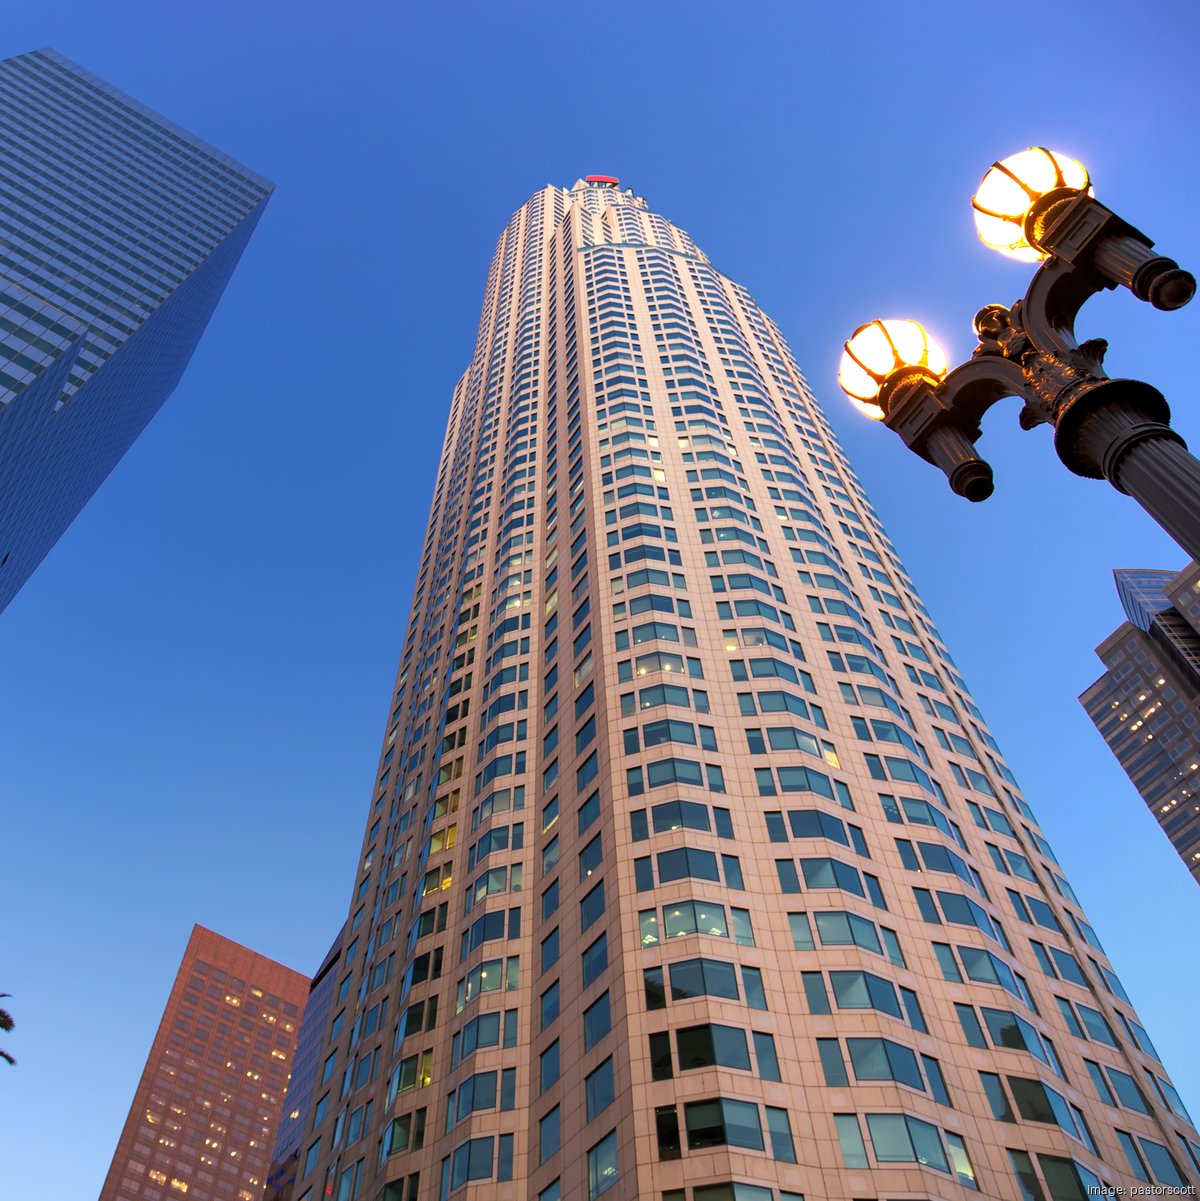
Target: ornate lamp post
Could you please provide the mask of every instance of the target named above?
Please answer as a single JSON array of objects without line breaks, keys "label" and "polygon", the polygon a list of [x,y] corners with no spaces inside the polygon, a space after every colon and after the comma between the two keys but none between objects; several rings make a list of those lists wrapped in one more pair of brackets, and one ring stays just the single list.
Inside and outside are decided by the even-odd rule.
[{"label": "ornate lamp post", "polygon": [[984,177],[973,203],[977,228],[985,244],[1024,261],[1040,263],[1024,299],[1009,308],[990,304],[975,315],[974,326],[979,341],[969,361],[949,371],[946,356],[917,322],[877,320],[859,328],[846,344],[838,379],[844,391],[865,414],[893,428],[914,452],[944,470],[954,491],[972,501],[985,500],[993,491],[992,467],[975,452],[982,415],[1001,397],[1021,397],[1021,428],[1051,424],[1058,457],[1075,475],[1106,480],[1133,497],[1193,559],[1200,559],[1200,465],[1171,426],[1168,404],[1156,389],[1142,381],[1107,378],[1101,363],[1108,344],[1100,338],[1078,343],[1072,327],[1080,308],[1093,294],[1120,285],[1164,312],[1182,307],[1195,295],[1195,279],[1172,260],[1154,253],[1152,241],[1095,200],[1083,165],[1043,148],[1031,148],[995,164]]}]

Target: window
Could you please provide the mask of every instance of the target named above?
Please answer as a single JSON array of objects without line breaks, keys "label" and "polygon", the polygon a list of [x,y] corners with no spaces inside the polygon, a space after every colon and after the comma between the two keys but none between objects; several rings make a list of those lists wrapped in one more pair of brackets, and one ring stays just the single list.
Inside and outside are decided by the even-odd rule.
[{"label": "window", "polygon": [[657,859],[659,882],[666,883],[681,879],[690,878],[712,881],[719,881],[720,877],[715,853],[690,847],[683,847],[658,854]]},{"label": "window", "polygon": [[584,951],[581,958],[583,987],[588,988],[608,966],[607,933],[603,934]]},{"label": "window", "polygon": [[978,1189],[978,1182],[964,1141],[960,1135],[946,1131],[945,1138],[952,1167],[960,1183],[971,1189]]},{"label": "window", "polygon": [[598,818],[600,811],[600,796],[599,791],[594,791],[578,810],[578,827],[581,834]]},{"label": "window", "polygon": [[1012,1123],[1016,1120],[999,1076],[992,1073],[980,1072],[979,1076],[993,1117],[1000,1121]]},{"label": "window", "polygon": [[1045,1201],[1045,1196],[1029,1155],[1021,1150],[1009,1149],[1008,1153],[1013,1171],[1020,1188],[1020,1201]]},{"label": "window", "polygon": [[657,1107],[655,1111],[656,1132],[660,1162],[679,1159],[682,1155],[679,1124],[677,1109],[673,1103],[669,1105]]},{"label": "window", "polygon": [[541,1028],[543,1032],[560,1015],[560,981],[555,981],[541,996],[540,1000],[541,1022]]},{"label": "window", "polygon": [[737,1027],[714,1024],[677,1029],[676,1034],[676,1047],[681,1071],[714,1066],[722,1066],[746,1070],[750,1070],[750,1058],[745,1031]]},{"label": "window", "polygon": [[560,852],[559,836],[556,834],[544,847],[542,853],[542,877],[548,875],[559,862]]},{"label": "window", "polygon": [[[698,934],[724,938],[730,937],[724,907],[717,904],[695,900],[686,900],[663,908],[663,935],[667,938]],[[651,942],[642,941],[645,946],[658,942],[657,929]],[[744,914],[748,923],[749,914],[742,910],[735,913]],[[747,945],[753,945],[752,936]],[[654,918],[654,910],[648,913]],[[737,940],[742,943],[742,936]]]},{"label": "window", "polygon": [[496,1107],[497,1099],[497,1072],[491,1071],[476,1074],[466,1079],[458,1089],[456,1099],[455,1122],[461,1121],[473,1112],[489,1110]]},{"label": "window", "polygon": [[737,1000],[740,998],[734,965],[724,961],[702,958],[673,962],[669,967],[672,1000],[683,1000],[708,995]]},{"label": "window", "polygon": [[540,1092],[543,1093],[560,1078],[560,1044],[557,1039],[539,1056],[539,1070]]},{"label": "window", "polygon": [[606,991],[590,1006],[585,1011],[583,1017],[585,1051],[592,1049],[611,1028],[610,994]]},{"label": "window", "polygon": [[1053,1201],[1074,1201],[1101,1194],[1102,1190],[1099,1179],[1092,1172],[1073,1160],[1048,1155],[1038,1154],[1038,1163],[1046,1180]]},{"label": "window", "polygon": [[1132,1174],[1141,1181],[1150,1182],[1149,1173],[1132,1136],[1126,1132],[1117,1129],[1115,1132],[1127,1159]]},{"label": "window", "polygon": [[1038,1080],[1008,1076],[1007,1082],[1021,1117],[1028,1121],[1057,1125],[1073,1136],[1082,1140],[1082,1135],[1064,1097]]},{"label": "window", "polygon": [[938,1129],[932,1124],[901,1114],[873,1115],[867,1114],[866,1121],[877,1161],[881,1163],[914,1162],[948,1173],[950,1168]]},{"label": "window", "polygon": [[381,1156],[390,1156],[410,1150],[418,1150],[423,1147],[427,1112],[423,1107],[414,1113],[406,1114],[392,1121],[385,1130],[381,1146]]},{"label": "window", "polygon": [[540,950],[541,971],[544,973],[558,961],[560,950],[560,929],[557,927],[541,941]]},{"label": "window", "polygon": [[[771,1188],[742,1182],[729,1183],[701,1186],[694,1189],[693,1194],[694,1201],[774,1201],[775,1194]],[[780,1201],[804,1201],[800,1194],[781,1190],[779,1194]],[[664,1201],[671,1201],[671,1194],[664,1194]],[[676,1201],[680,1201],[682,1194],[681,1190]]]},{"label": "window", "polygon": [[667,1007],[663,968],[659,967],[645,970],[643,974],[645,999],[648,1010],[653,1011]]},{"label": "window", "polygon": [[847,1168],[867,1168],[869,1163],[857,1115],[853,1114],[836,1114],[835,1125],[838,1135],[843,1161]]},{"label": "window", "polygon": [[615,1184],[618,1178],[618,1161],[616,1131],[614,1130],[588,1151],[587,1159],[588,1173],[588,1201],[594,1201]]},{"label": "window", "polygon": [[1150,1107],[1146,1103],[1146,1099],[1131,1075],[1115,1068],[1108,1068],[1109,1082],[1121,1103],[1126,1109],[1150,1115]]},{"label": "window", "polygon": [[785,1162],[795,1163],[796,1159],[790,1123],[786,1109],[764,1106],[773,1159]]},{"label": "window", "polygon": [[650,812],[654,833],[670,832],[682,828],[711,832],[711,827],[708,806],[698,802],[677,800],[652,806]]},{"label": "window", "polygon": [[831,858],[806,858],[799,861],[804,880],[805,887],[812,889],[838,889],[862,896],[866,895],[858,869]]},{"label": "window", "polygon": [[585,1086],[587,1109],[587,1121],[591,1121],[613,1103],[615,1096],[613,1061],[611,1057],[604,1061],[591,1073],[586,1077]]},{"label": "window", "polygon": [[781,1077],[773,1035],[768,1033],[753,1032],[752,1036],[759,1075],[762,1079],[780,1081]]},{"label": "window", "polygon": [[451,1160],[451,1190],[456,1189],[471,1180],[490,1179],[493,1174],[493,1162],[494,1138],[484,1137],[470,1140],[454,1150]]},{"label": "window", "polygon": [[597,870],[602,860],[603,851],[601,834],[597,834],[579,854],[579,873],[581,881],[585,880]]},{"label": "window", "polygon": [[903,1016],[893,983],[883,978],[863,971],[830,971],[829,976],[830,984],[838,1009],[875,1009],[897,1018]]},{"label": "window", "polygon": [[560,1107],[554,1106],[539,1122],[539,1155],[538,1164],[543,1164],[558,1151],[561,1139],[560,1112]]},{"label": "window", "polygon": [[971,1046],[986,1047],[988,1043],[983,1031],[985,1025],[993,1046],[1027,1051],[1062,1077],[1063,1072],[1051,1045],[1026,1019],[1010,1011],[981,1007],[984,1023],[982,1027],[973,1007],[959,1004],[955,1008]]},{"label": "window", "polygon": [[605,894],[604,883],[602,879],[580,902],[580,916],[581,932],[586,931],[605,911]]},{"label": "window", "polygon": [[1178,1188],[1186,1185],[1173,1158],[1163,1145],[1138,1135],[1138,1143],[1145,1158],[1148,1163],[1155,1178],[1159,1183]]},{"label": "window", "polygon": [[846,1045],[856,1079],[860,1081],[881,1080],[894,1080],[924,1093],[925,1087],[917,1062],[916,1055],[907,1047],[884,1038],[846,1038]]},{"label": "window", "polygon": [[319,1156],[321,1140],[319,1139],[310,1145],[306,1154],[302,1178],[307,1176],[312,1172],[316,1165]]},{"label": "window", "polygon": [[689,1149],[694,1150],[723,1145],[739,1146],[757,1150],[765,1149],[758,1106],[752,1103],[723,1098],[685,1103],[684,1113]]}]

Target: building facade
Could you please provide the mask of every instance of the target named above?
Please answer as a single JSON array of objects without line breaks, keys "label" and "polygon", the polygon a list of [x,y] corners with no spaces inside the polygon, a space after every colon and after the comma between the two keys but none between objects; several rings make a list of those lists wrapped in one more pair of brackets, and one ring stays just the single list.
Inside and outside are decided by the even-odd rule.
[{"label": "building facade", "polygon": [[192,932],[99,1198],[105,1201],[261,1201],[296,1044],[300,1017],[309,989],[309,978],[196,924]]},{"label": "building facade", "polygon": [[177,385],[271,193],[270,183],[50,49],[0,60],[0,610],[8,604]]},{"label": "building facade", "polygon": [[1080,698],[1080,702],[1195,879],[1200,882],[1200,745],[1200,565],[1193,564],[1181,572],[1150,570],[1118,570],[1113,576],[1128,620],[1096,649],[1107,670]]},{"label": "building facade", "polygon": [[302,1015],[293,1063],[289,1076],[283,1116],[280,1121],[272,1154],[265,1195],[266,1201],[291,1201],[307,1119],[311,1107],[312,1094],[326,1038],[331,1005],[338,978],[337,969],[341,961],[342,937],[340,930],[312,980]]},{"label": "building facade", "polygon": [[454,392],[407,632],[351,892],[346,942],[296,1188],[298,1201],[764,1201],[963,1198],[1081,1201],[1094,1186],[1150,1182],[1180,1188],[1200,1180],[1200,1139],[929,616],[778,331],[746,290],[717,271],[689,236],[609,177],[539,190],[504,228],[490,267],[474,354]]}]

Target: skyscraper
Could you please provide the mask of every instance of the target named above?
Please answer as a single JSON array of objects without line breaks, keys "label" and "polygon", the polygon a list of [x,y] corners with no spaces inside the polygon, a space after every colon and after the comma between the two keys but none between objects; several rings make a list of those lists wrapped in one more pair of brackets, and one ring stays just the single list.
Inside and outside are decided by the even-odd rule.
[{"label": "skyscraper", "polygon": [[273,189],[268,182],[51,49],[0,60],[0,609],[5,608],[177,385]]},{"label": "skyscraper", "polygon": [[271,1152],[281,1114],[300,1018],[310,984],[307,977],[198,925],[194,926],[99,1198],[105,1201],[261,1201]]},{"label": "skyscraper", "polygon": [[353,885],[344,955],[296,1189],[297,1201],[496,1199],[500,1201],[841,1201],[865,1197],[1082,1199],[1090,1186],[1150,1180],[1177,1186],[1199,1179],[1200,1139],[939,635],[839,448],[781,335],[744,288],[718,272],[691,238],[610,177],[540,190],[509,220],[492,259],[473,358],[454,391],[410,618]]},{"label": "skyscraper", "polygon": [[1096,649],[1107,671],[1079,697],[1086,711],[1196,880],[1200,881],[1200,698],[1200,565],[1192,564],[1181,572],[1154,570],[1118,570],[1113,575],[1128,620]]},{"label": "skyscraper", "polygon": [[276,1135],[266,1187],[266,1201],[290,1201],[314,1086],[320,1065],[334,991],[338,978],[336,970],[341,961],[342,933],[340,930],[312,980],[302,1015],[293,1064],[289,1076],[284,1111]]}]

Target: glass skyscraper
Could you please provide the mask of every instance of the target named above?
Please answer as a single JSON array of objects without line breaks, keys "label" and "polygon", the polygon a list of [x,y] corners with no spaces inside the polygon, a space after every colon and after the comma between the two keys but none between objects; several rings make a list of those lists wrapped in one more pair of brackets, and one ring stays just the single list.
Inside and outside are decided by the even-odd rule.
[{"label": "glass skyscraper", "polygon": [[276,1136],[264,1195],[267,1201],[284,1201],[291,1196],[312,1099],[312,1091],[321,1062],[331,1004],[338,979],[336,970],[340,962],[342,935],[340,930],[313,978],[302,1014],[293,1065],[289,1074],[284,1109]]},{"label": "glass skyscraper", "polygon": [[1107,671],[1080,696],[1082,705],[1193,876],[1200,883],[1200,663],[1200,565],[1193,563],[1180,572],[1149,569],[1115,571],[1117,590],[1128,620],[1096,649]]},{"label": "glass skyscraper", "polygon": [[507,223],[491,264],[473,357],[454,391],[409,623],[352,885],[345,942],[294,1193],[295,1201],[597,1201],[828,1201],[968,1198],[1079,1201],[1101,1185],[1187,1186],[1200,1180],[1200,1140],[1154,1048],[958,671],[777,329],[744,288],[718,272],[690,237],[608,176],[540,190]]},{"label": "glass skyscraper", "polygon": [[177,385],[273,188],[268,182],[51,49],[0,60],[0,610],[15,595]]}]

